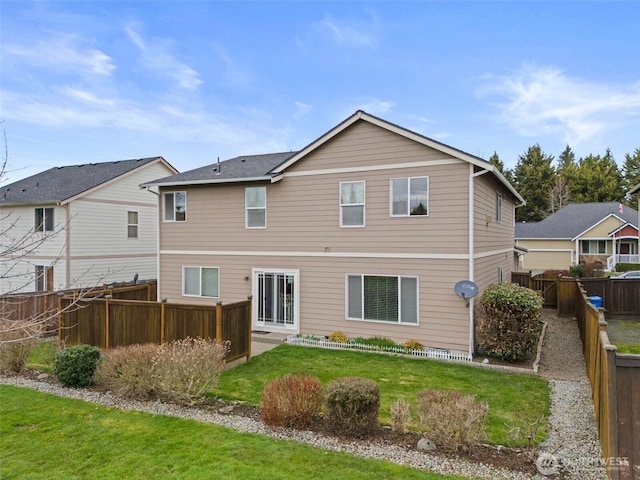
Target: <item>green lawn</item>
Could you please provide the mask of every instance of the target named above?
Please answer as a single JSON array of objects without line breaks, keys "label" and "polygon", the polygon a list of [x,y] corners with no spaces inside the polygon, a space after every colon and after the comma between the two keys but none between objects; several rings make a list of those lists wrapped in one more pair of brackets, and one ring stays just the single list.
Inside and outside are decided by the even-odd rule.
[{"label": "green lawn", "polygon": [[549,413],[549,388],[546,380],[534,376],[503,373],[464,365],[371,353],[323,349],[288,345],[284,344],[257,356],[250,361],[222,373],[218,387],[212,394],[226,400],[238,400],[259,406],[262,389],[266,382],[276,377],[292,373],[303,373],[317,376],[325,385],[330,381],[343,376],[361,376],[375,381],[379,384],[381,395],[381,422],[390,424],[390,405],[401,396],[414,405],[418,391],[428,388],[447,389],[458,389],[489,403],[488,429],[490,442],[496,444],[513,445],[515,441],[507,436],[508,426],[522,425],[525,420],[533,421]]},{"label": "green lawn", "polygon": [[259,435],[242,434],[218,426],[165,416],[123,411],[10,386],[0,385],[0,478],[25,480],[90,479],[112,480],[128,479],[201,479],[222,478],[226,480],[267,479],[408,479],[462,479],[454,476],[443,476],[398,466],[388,462],[361,458],[347,454],[330,452],[289,441],[282,441]]}]

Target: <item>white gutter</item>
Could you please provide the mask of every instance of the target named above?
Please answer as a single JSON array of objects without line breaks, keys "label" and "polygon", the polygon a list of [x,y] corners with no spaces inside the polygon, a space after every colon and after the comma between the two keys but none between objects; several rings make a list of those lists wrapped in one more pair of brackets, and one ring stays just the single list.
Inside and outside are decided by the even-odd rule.
[{"label": "white gutter", "polygon": [[65,284],[67,289],[71,288],[70,281],[71,283],[71,266],[70,262],[71,252],[71,247],[70,243],[71,237],[71,231],[70,233],[71,226],[70,203],[67,203],[62,206],[65,208],[65,220],[66,224],[65,231],[66,229],[65,238],[66,247],[65,270],[66,268],[65,277]]},{"label": "white gutter", "polygon": [[140,187],[147,188],[151,186],[162,187],[182,186],[203,185],[227,183],[253,182],[256,181],[272,181],[272,176],[261,176],[259,177],[233,178],[220,179],[192,180],[186,180],[170,182],[154,183],[153,182],[141,184]]},{"label": "white gutter", "polygon": [[156,224],[156,291],[156,300],[159,301],[160,299],[160,231],[159,233],[161,219],[162,207],[160,199],[159,192],[152,191],[149,185],[139,187],[144,189],[148,192],[156,195],[157,199]]}]

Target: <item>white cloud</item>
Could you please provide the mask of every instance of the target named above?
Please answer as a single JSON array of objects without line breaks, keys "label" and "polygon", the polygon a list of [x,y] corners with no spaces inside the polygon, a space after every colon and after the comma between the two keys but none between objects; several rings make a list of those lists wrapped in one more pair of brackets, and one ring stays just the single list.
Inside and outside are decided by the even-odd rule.
[{"label": "white cloud", "polygon": [[321,28],[329,31],[334,42],[339,45],[349,47],[369,47],[376,44],[376,35],[370,31],[374,26],[365,24],[359,25],[355,25],[345,20],[338,20],[327,14],[319,23]]},{"label": "white cloud", "polygon": [[382,100],[375,98],[364,98],[357,102],[357,106],[350,112],[352,113],[357,110],[363,110],[368,113],[375,115],[382,115],[390,111],[396,104],[395,102]]},{"label": "white cloud", "polygon": [[116,68],[110,56],[100,50],[83,46],[87,41],[74,35],[64,34],[62,35],[55,35],[31,45],[6,44],[2,46],[3,59],[9,58],[18,63],[25,63],[31,68],[40,68],[60,70],[70,70],[85,75],[109,76]]},{"label": "white cloud", "polygon": [[592,82],[578,78],[569,77],[557,68],[524,66],[519,72],[509,76],[487,76],[483,79],[485,84],[476,92],[480,98],[496,97],[500,99],[497,105],[500,119],[521,135],[531,137],[543,135],[552,135],[573,146],[612,129],[627,125],[631,122],[637,122],[640,117],[640,82],[627,85],[618,85]]},{"label": "white cloud", "polygon": [[182,88],[188,90],[197,90],[203,82],[200,78],[198,72],[187,65],[177,60],[168,50],[167,43],[155,38],[152,43],[147,43],[139,33],[131,26],[127,26],[124,30],[131,42],[137,47],[141,54],[142,58],[142,64],[147,68],[157,73],[159,73],[172,79]]},{"label": "white cloud", "polygon": [[302,102],[297,101],[295,102],[294,102],[296,107],[296,111],[294,114],[294,119],[299,119],[305,116],[311,111],[313,107],[310,105],[306,104]]}]

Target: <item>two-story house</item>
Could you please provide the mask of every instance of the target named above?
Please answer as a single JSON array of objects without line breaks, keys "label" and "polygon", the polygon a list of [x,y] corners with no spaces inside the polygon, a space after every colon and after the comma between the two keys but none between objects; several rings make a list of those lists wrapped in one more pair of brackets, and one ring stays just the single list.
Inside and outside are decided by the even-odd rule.
[{"label": "two-story house", "polygon": [[140,279],[154,279],[157,272],[157,219],[158,197],[156,192],[140,189],[140,183],[178,172],[161,157],[139,159],[56,167],[0,188],[0,250],[3,254],[0,264],[0,293],[50,291],[68,288],[89,287],[104,283],[132,280],[136,273]]},{"label": "two-story house", "polygon": [[481,291],[490,284],[509,280],[514,264],[514,207],[524,200],[489,162],[388,122],[360,110],[298,152],[242,156],[148,183],[160,190],[159,297],[170,301],[208,304],[236,302],[253,295],[253,326],[256,330],[326,335],[339,329],[349,336],[386,336],[400,342],[415,338],[426,346],[473,354],[474,308],[454,293],[454,285],[461,280],[474,280]]}]

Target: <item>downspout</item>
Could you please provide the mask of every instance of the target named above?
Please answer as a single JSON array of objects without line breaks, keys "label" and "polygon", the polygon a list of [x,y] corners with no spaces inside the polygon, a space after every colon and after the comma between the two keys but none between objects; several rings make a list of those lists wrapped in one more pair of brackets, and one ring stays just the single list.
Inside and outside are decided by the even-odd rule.
[{"label": "downspout", "polygon": [[71,238],[71,224],[70,203],[66,203],[64,206],[65,210],[65,245],[66,243],[65,252],[65,288],[68,289],[72,287],[70,285],[71,281],[71,244],[70,246]]},{"label": "downspout", "polygon": [[[475,218],[474,201],[475,194],[474,189],[474,183],[475,177],[488,173],[490,170],[484,170],[474,173],[474,164],[469,164],[470,173],[469,176],[469,204],[468,208],[469,214],[469,226],[469,243],[468,247],[469,253],[469,257],[468,272],[469,280],[474,281],[474,267],[475,245],[474,216]],[[469,302],[469,338],[468,353],[471,358],[474,352],[474,298],[471,298]]]}]

